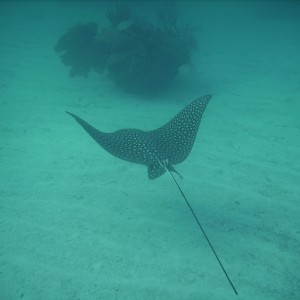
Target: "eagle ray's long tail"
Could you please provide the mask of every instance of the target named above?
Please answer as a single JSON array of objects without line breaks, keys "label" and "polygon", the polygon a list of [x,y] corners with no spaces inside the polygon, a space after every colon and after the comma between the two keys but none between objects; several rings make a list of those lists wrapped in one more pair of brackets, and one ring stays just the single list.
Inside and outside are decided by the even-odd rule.
[{"label": "eagle ray's long tail", "polygon": [[214,248],[208,237],[203,228],[199,220],[190,204],[174,176],[167,167],[165,163],[164,162],[160,162],[165,168],[166,170],[170,175],[174,181],[181,194],[190,210],[194,218],[203,234],[210,247],[220,266],[227,279],[233,290],[236,295],[238,295],[238,293],[228,274],[223,265]]}]

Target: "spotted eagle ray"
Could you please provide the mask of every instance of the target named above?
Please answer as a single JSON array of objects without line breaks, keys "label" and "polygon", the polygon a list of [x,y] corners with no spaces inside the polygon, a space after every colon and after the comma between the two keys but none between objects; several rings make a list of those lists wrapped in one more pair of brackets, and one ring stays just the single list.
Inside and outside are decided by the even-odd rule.
[{"label": "spotted eagle ray", "polygon": [[99,145],[115,157],[134,163],[146,165],[148,169],[148,175],[149,179],[155,179],[168,172],[171,176],[189,208],[209,245],[218,262],[235,293],[237,296],[237,291],[229,277],[214,248],[181,188],[172,173],[176,173],[180,176],[173,166],[182,162],[188,157],[194,144],[203,113],[212,96],[206,95],[195,100],[188,105],[167,123],[160,128],[150,131],[145,131],[137,129],[121,129],[111,133],[106,133],[98,130],[79,117],[72,113],[68,112],[85,130]]}]

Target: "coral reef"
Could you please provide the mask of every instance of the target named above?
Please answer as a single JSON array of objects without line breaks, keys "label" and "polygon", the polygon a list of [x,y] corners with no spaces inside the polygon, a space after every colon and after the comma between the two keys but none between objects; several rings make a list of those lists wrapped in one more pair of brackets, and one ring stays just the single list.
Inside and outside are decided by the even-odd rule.
[{"label": "coral reef", "polygon": [[137,93],[152,93],[163,89],[171,82],[178,73],[181,66],[190,62],[191,58],[191,53],[195,48],[196,42],[188,26],[179,26],[178,21],[178,11],[172,8],[162,11],[158,17],[158,25],[135,18],[126,6],[117,6],[107,10],[107,17],[110,23],[109,28],[104,28],[98,32],[96,23],[90,23],[85,25],[79,24],[73,27],[57,41],[55,49],[61,56],[62,62],[66,65],[71,67],[70,76],[82,76],[86,77],[91,70],[101,73],[105,70],[112,81],[126,91]]},{"label": "coral reef", "polygon": [[70,28],[67,33],[62,36],[58,41],[55,47],[55,51],[62,53],[61,58],[64,64],[71,67],[70,75],[71,77],[78,76],[82,76],[86,77],[90,71],[92,67],[93,63],[92,58],[94,50],[93,43],[97,33],[97,23],[88,23],[90,24],[83,25],[79,24]]}]

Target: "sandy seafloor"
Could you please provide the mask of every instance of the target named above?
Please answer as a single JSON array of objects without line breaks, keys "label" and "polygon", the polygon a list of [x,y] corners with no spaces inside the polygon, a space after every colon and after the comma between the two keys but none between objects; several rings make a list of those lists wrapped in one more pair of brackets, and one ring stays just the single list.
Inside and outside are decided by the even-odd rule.
[{"label": "sandy seafloor", "polygon": [[[108,24],[104,17],[107,4],[94,2],[11,2],[0,2],[0,81],[0,223],[0,300],[26,299],[61,300],[129,299],[237,299],[170,177],[166,175],[152,181],[148,180],[145,167],[117,159],[100,148],[64,111],[69,110],[81,116],[103,131],[113,131],[127,126],[150,131],[160,126],[198,96],[212,93],[213,97],[206,109],[192,153],[177,169],[185,178],[179,181],[239,293],[238,299],[300,299],[300,69],[300,4],[296,2],[229,1],[179,2],[182,17],[196,26],[199,49],[194,55],[194,67],[183,68],[173,85],[166,91],[154,97],[130,95],[117,88],[105,75],[91,73],[88,79],[69,77],[67,69],[52,48],[67,28],[79,22],[97,21],[101,27]],[[150,10],[155,3],[140,4],[132,2],[136,10]]]}]

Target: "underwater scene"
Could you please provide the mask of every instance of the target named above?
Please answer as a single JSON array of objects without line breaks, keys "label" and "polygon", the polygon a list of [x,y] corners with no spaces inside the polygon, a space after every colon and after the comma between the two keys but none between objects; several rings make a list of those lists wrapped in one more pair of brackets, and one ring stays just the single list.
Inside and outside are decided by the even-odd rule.
[{"label": "underwater scene", "polygon": [[300,1],[211,0],[177,1],[58,1],[44,1],[0,1],[0,8],[0,139],[0,300],[224,300],[233,299],[254,300],[300,300],[300,29]]}]

